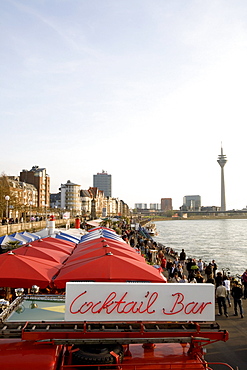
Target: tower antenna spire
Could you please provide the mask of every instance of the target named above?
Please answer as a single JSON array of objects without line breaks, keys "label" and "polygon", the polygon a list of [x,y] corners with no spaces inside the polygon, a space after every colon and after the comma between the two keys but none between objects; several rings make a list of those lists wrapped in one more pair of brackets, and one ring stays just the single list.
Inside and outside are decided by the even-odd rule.
[{"label": "tower antenna spire", "polygon": [[224,171],[224,167],[227,161],[226,155],[223,154],[223,150],[222,141],[221,144],[221,153],[218,157],[217,163],[218,162],[221,168],[221,211],[226,211],[225,191]]}]

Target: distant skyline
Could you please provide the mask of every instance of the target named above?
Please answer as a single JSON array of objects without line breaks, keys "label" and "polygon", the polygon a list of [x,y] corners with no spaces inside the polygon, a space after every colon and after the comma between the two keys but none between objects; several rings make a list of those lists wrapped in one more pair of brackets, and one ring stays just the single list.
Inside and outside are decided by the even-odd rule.
[{"label": "distant skyline", "polygon": [[34,165],[46,168],[51,180],[51,192],[56,193],[62,183],[70,180],[85,189],[93,185],[93,175],[104,169],[112,176],[112,196],[120,198],[131,207],[136,203],[160,203],[160,198],[172,198],[174,210],[180,208],[185,195],[200,194],[203,206],[221,206],[221,183],[220,168],[217,161],[222,145],[228,161],[224,171],[225,179],[226,209],[242,209],[247,205],[246,186],[247,179],[246,162],[246,141],[245,128],[247,119],[246,102],[247,70],[247,1],[209,0],[62,0],[0,0],[1,21],[0,28],[1,58],[0,62],[1,94],[0,108],[1,146],[0,172],[10,175],[17,175],[24,169],[30,169]]}]

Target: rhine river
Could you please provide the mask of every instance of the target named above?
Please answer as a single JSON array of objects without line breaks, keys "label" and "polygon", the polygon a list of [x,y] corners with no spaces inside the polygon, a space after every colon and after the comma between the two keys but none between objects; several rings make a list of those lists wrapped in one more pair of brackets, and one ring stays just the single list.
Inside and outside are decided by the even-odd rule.
[{"label": "rhine river", "polygon": [[152,238],[157,242],[159,242],[166,246],[171,248],[179,254],[183,248],[185,250],[187,258],[199,258],[208,263],[214,258],[218,266],[218,270],[229,269],[231,275],[242,274],[247,268],[247,219],[219,219],[217,220],[182,220],[160,221],[155,222],[158,235]]}]

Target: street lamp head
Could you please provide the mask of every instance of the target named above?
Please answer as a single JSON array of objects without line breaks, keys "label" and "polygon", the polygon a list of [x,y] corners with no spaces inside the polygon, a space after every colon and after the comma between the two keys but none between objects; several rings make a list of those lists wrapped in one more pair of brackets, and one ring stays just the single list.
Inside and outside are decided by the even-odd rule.
[{"label": "street lamp head", "polygon": [[5,198],[6,201],[9,201],[10,200],[10,196],[6,195]]}]

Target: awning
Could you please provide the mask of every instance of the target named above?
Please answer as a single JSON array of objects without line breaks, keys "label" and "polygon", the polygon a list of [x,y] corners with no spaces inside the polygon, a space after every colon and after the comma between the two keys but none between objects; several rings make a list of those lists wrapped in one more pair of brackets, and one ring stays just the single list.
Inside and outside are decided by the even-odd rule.
[{"label": "awning", "polygon": [[100,223],[104,221],[101,219],[95,219],[97,220],[88,221],[85,223],[91,226],[95,226],[95,227],[99,226]]}]

